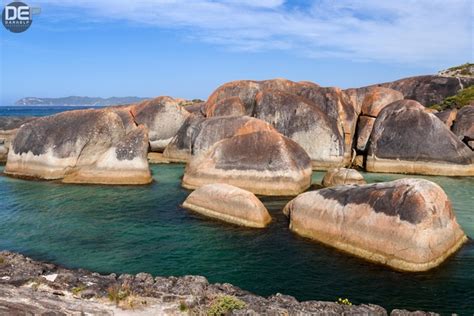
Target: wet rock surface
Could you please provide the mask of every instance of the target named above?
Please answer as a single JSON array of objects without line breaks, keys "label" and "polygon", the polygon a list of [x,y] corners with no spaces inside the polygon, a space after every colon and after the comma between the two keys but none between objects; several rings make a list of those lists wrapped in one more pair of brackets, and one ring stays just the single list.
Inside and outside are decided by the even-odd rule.
[{"label": "wet rock surface", "polygon": [[424,107],[416,101],[408,100],[401,100],[390,104],[383,109],[376,120],[370,137],[367,161],[367,170],[373,172],[386,172],[460,176],[474,175],[474,153],[450,131],[446,125],[433,114],[426,112]]},{"label": "wet rock surface", "polygon": [[183,203],[183,207],[194,211],[206,216],[214,218],[231,223],[249,227],[262,228],[266,226],[271,220],[270,214],[261,201],[252,193],[231,185],[216,183],[202,186],[191,193]]},{"label": "wet rock surface", "polygon": [[216,143],[211,147],[204,154],[193,156],[186,167],[182,183],[183,187],[190,189],[195,189],[206,184],[215,183],[224,183],[236,186],[256,194],[267,195],[296,195],[309,187],[311,174],[311,160],[305,151],[297,143],[275,131],[260,131],[251,133],[240,134],[224,139]]},{"label": "wet rock surface", "polygon": [[[230,284],[210,284],[203,276],[163,277],[154,277],[146,272],[133,275],[123,274],[118,276],[114,274],[102,275],[84,270],[71,270],[52,264],[35,261],[22,255],[2,250],[0,254],[0,313],[9,315],[28,314],[69,315],[87,313],[105,315],[130,314],[149,315],[204,315],[217,298],[225,295],[234,297],[246,303],[244,308],[229,313],[236,315],[300,315],[304,314],[345,315],[387,315],[387,311],[382,307],[370,304],[348,306],[332,302],[314,301],[298,302],[294,297],[278,294],[265,298],[240,289]],[[119,293],[121,298],[117,301],[108,298]],[[407,311],[402,311],[399,315],[409,315]]]},{"label": "wet rock surface", "polygon": [[38,118],[21,126],[12,141],[5,169],[5,173],[12,176],[45,179],[61,179],[65,182],[78,183],[125,184],[145,184],[151,182],[151,177],[146,158],[148,147],[148,133],[144,126],[127,127],[123,122],[123,118],[112,110],[81,110],[69,111],[50,116]]},{"label": "wet rock surface", "polygon": [[444,191],[436,184],[426,180],[407,178],[390,182],[365,185],[344,185],[303,193],[285,205],[284,213],[290,216],[290,229],[298,234],[324,243],[367,260],[386,265],[398,270],[409,271],[425,271],[437,266],[453,253],[460,248],[467,238],[456,220],[451,203]]}]

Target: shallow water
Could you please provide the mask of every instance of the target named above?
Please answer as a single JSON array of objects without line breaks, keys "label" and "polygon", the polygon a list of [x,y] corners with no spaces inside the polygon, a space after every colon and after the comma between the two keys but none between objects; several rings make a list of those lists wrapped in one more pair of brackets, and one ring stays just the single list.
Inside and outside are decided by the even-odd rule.
[{"label": "shallow water", "polygon": [[[474,291],[474,243],[471,241],[439,268],[425,273],[400,273],[353,257],[295,235],[288,230],[288,219],[280,212],[287,200],[275,198],[263,198],[274,220],[267,229],[258,230],[242,228],[208,219],[183,209],[179,206],[190,192],[179,187],[184,167],[180,165],[153,165],[152,169],[155,181],[150,186],[132,187],[118,187],[75,185],[65,185],[54,182],[40,182],[21,180],[0,176],[0,248],[18,251],[38,259],[50,261],[70,267],[80,267],[101,272],[137,273],[143,271],[158,275],[176,275],[195,274],[207,276],[211,282],[228,282],[261,295],[267,295],[278,292],[296,296],[300,300],[316,299],[333,301],[340,297],[347,297],[354,303],[377,303],[388,309],[401,308],[472,314]],[[440,184],[452,199],[458,220],[469,236],[474,236],[474,178],[424,177]],[[402,178],[402,175],[380,174],[364,174],[369,183]],[[314,173],[313,182],[319,182],[324,173]]]}]

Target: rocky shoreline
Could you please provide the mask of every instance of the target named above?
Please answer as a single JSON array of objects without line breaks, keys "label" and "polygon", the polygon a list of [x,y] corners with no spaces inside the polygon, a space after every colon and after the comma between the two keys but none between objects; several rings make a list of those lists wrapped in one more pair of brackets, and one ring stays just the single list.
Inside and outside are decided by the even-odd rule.
[{"label": "rocky shoreline", "polygon": [[[411,315],[438,315],[430,312],[412,312],[396,309],[390,313],[381,306],[370,304],[352,305],[347,301],[335,302],[309,301],[299,302],[294,297],[277,293],[266,298],[250,293],[230,284],[210,284],[206,278],[201,276],[163,277],[154,277],[147,273],[139,273],[135,275],[123,274],[102,275],[81,269],[69,269],[53,264],[36,261],[20,254],[8,251],[0,251],[0,314],[8,315],[129,315],[208,315],[214,312],[236,315]],[[225,312],[226,306],[239,308]]]}]

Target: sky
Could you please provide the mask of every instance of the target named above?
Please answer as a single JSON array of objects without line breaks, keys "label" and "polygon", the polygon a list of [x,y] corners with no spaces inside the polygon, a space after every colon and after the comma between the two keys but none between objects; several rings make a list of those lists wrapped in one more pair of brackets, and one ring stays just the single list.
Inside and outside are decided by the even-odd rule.
[{"label": "sky", "polygon": [[[431,74],[451,66],[473,61],[473,2],[468,0],[399,0],[395,1],[367,0],[316,0],[312,1],[296,0],[221,0],[23,0],[28,6],[41,8],[41,14],[33,16],[32,26],[24,33],[11,33],[1,25],[1,57],[0,105],[10,105],[21,97],[62,97],[71,95],[108,97],[115,96],[133,96],[150,97],[165,95],[176,97],[205,99],[219,85],[231,80],[285,78],[296,81],[309,80],[324,86],[355,87],[416,75]],[[9,1],[2,1],[2,8]]]}]

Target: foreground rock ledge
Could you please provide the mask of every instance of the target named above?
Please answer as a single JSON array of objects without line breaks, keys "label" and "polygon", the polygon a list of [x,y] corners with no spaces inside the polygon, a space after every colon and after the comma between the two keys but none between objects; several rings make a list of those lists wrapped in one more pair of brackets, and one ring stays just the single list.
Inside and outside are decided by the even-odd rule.
[{"label": "foreground rock ledge", "polygon": [[411,271],[424,271],[435,267],[460,248],[467,238],[457,222],[449,199],[439,186],[429,181],[421,179],[403,179],[390,182],[358,186],[350,185],[323,189],[302,194],[288,203],[284,211],[290,218],[290,229],[303,236],[311,238],[368,260],[386,265],[398,270]]},{"label": "foreground rock ledge", "polygon": [[[332,302],[314,301],[298,302],[294,297],[280,294],[273,295],[267,298],[255,295],[230,284],[209,284],[206,278],[199,276],[167,277],[153,277],[146,273],[131,275],[125,274],[118,276],[114,274],[102,275],[83,270],[71,270],[52,264],[35,261],[22,255],[2,250],[0,254],[0,314],[15,315],[33,314],[68,315],[90,314],[95,315],[205,315],[217,298],[226,295],[239,299],[245,303],[245,308],[230,312],[235,315],[308,315],[387,315],[387,311],[380,306],[369,304],[347,306]],[[107,298],[112,289],[128,290],[129,295],[115,304]],[[408,315],[413,314],[405,310],[393,310],[391,315]],[[432,313],[416,312],[416,315],[437,315]]]},{"label": "foreground rock ledge", "polygon": [[231,185],[223,184],[210,184],[201,187],[191,193],[183,203],[184,207],[209,217],[216,218],[221,220],[239,225],[258,228],[263,228],[272,220],[268,211],[260,200],[252,193]]}]

